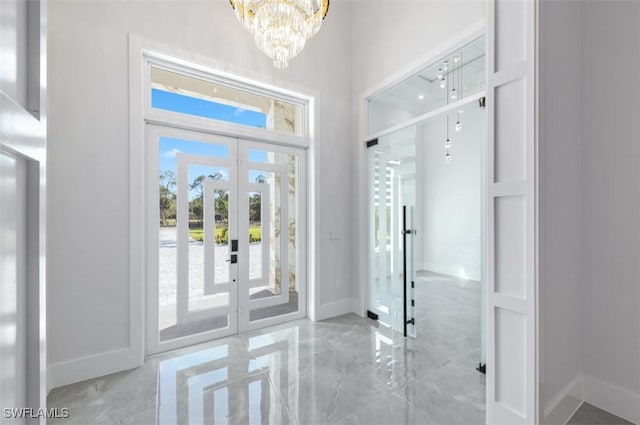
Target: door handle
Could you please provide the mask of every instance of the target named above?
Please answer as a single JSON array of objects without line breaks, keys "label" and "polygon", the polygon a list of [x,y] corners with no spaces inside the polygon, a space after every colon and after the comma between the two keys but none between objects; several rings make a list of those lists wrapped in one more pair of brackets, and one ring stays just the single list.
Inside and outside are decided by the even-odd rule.
[{"label": "door handle", "polygon": [[225,261],[227,262],[231,262],[229,263],[233,264],[237,263],[237,254],[231,254],[231,256],[230,258]]}]

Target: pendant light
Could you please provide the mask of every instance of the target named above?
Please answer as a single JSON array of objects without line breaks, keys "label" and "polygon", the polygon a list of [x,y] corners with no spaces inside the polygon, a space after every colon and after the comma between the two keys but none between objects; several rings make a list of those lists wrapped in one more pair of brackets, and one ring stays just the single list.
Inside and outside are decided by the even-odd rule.
[{"label": "pendant light", "polygon": [[449,165],[452,161],[452,157],[450,153],[451,143],[451,141],[449,137],[449,116],[447,113],[446,118],[446,131],[445,152],[445,163]]}]

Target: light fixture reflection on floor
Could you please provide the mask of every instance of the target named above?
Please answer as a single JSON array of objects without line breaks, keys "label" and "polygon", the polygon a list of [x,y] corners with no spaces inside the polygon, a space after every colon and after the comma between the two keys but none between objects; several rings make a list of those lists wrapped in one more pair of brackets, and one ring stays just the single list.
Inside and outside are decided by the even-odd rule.
[{"label": "light fixture reflection on floor", "polygon": [[290,60],[301,52],[307,41],[318,32],[328,11],[329,5],[329,0],[229,0],[238,19],[242,24],[253,36],[258,47],[272,59],[275,67],[281,69],[286,68]]}]

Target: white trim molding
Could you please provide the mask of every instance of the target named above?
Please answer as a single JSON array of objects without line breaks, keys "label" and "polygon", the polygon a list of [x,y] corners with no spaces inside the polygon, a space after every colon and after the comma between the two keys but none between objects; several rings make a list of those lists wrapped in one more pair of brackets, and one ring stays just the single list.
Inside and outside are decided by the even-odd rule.
[{"label": "white trim molding", "polygon": [[612,414],[634,423],[640,424],[640,393],[635,393],[626,389],[583,373],[577,376],[554,396],[544,407],[544,418],[542,422],[545,425],[563,425],[568,422],[583,403],[588,403]]},{"label": "white trim molding", "polygon": [[542,424],[546,425],[555,425],[566,424],[583,403],[584,396],[582,375],[579,374],[568,384],[557,393],[544,407]]},{"label": "white trim molding", "polygon": [[583,374],[584,396],[584,401],[597,407],[634,423],[640,424],[640,393],[635,393],[619,386],[603,381],[587,374]]},{"label": "white trim molding", "polygon": [[340,300],[331,302],[320,305],[319,314],[316,315],[315,321],[325,320],[330,318],[335,317],[354,312],[353,309],[353,305],[356,304],[352,298],[348,298]]},{"label": "white trim molding", "polygon": [[140,363],[139,359],[135,350],[131,348],[124,348],[103,353],[73,359],[49,365],[48,378],[51,389],[78,382],[88,379],[102,376],[138,367]]},{"label": "white trim molding", "polygon": [[[24,313],[26,324],[18,330],[21,339],[24,331],[26,357],[22,364],[15,362],[10,365],[2,364],[1,368],[20,367],[26,370],[14,371],[20,374],[24,372],[25,376],[14,381],[24,389],[24,403],[33,409],[46,408],[46,396],[48,387],[47,376],[47,275],[46,267],[47,249],[46,229],[47,217],[47,122],[48,116],[47,51],[48,1],[25,1],[25,12],[12,15],[6,13],[0,26],[3,36],[10,38],[16,35],[17,28],[24,28],[27,40],[26,45],[21,48],[12,43],[4,44],[0,59],[23,60],[26,65],[25,86],[21,88],[17,86],[15,78],[9,77],[7,89],[14,85],[17,93],[0,90],[0,155],[13,158],[20,167],[24,167],[25,208],[20,210],[24,213],[25,233],[19,231],[17,243],[22,245],[24,251],[13,258],[23,262],[26,271],[24,281],[20,277],[14,282],[26,284],[25,305],[18,301],[18,315]],[[3,402],[17,388],[0,388],[0,398]],[[8,68],[0,70],[1,77],[10,76],[12,71],[21,70],[8,63]],[[8,319],[6,324],[10,327],[17,323],[14,319]],[[29,423],[45,423],[47,418],[42,418]],[[10,351],[13,345],[1,347]]]}]

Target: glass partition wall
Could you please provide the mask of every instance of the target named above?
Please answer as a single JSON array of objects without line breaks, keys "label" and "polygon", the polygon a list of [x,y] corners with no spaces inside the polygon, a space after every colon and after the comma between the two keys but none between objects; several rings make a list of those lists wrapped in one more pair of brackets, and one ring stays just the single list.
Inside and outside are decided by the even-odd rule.
[{"label": "glass partition wall", "polygon": [[412,245],[413,235],[411,223],[416,199],[416,160],[415,127],[410,127],[380,138],[369,150],[370,190],[370,259],[370,304],[382,322],[387,324],[398,331],[404,332],[408,321],[408,311],[404,306],[411,298],[410,283],[413,277],[413,256],[405,254]]},{"label": "glass partition wall", "polygon": [[484,37],[479,37],[444,56],[421,71],[369,100],[368,109],[370,138],[367,143],[369,206],[368,309],[371,317],[405,335],[447,350],[452,358],[472,356],[479,365],[485,362],[484,331],[484,260],[483,149],[485,129],[484,88]]}]

